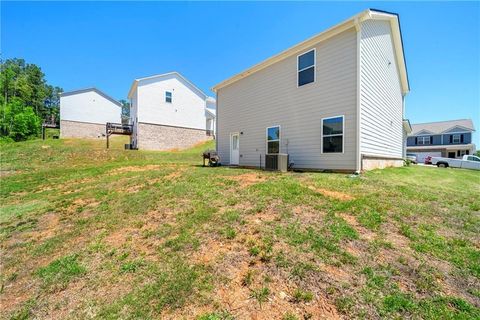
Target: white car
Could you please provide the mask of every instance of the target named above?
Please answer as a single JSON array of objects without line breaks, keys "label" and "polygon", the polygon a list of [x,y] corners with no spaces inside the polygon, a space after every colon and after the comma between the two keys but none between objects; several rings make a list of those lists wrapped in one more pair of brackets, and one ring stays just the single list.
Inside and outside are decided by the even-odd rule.
[{"label": "white car", "polygon": [[433,165],[437,165],[439,167],[445,167],[462,168],[469,169],[480,170],[480,158],[476,156],[472,155],[464,155],[462,159],[458,159],[438,157],[432,157],[431,161]]}]

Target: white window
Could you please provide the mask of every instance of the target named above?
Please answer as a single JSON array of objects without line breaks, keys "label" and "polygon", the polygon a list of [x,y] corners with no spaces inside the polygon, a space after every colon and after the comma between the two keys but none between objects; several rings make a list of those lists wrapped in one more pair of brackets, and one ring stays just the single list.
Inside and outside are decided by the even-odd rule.
[{"label": "white window", "polygon": [[322,134],[322,153],[343,153],[344,135],[344,116],[338,116],[336,117],[326,118],[322,119],[322,128],[321,132]]},{"label": "white window", "polygon": [[297,73],[298,87],[311,83],[315,81],[315,48],[297,57]]},{"label": "white window", "polygon": [[422,136],[417,138],[417,144],[420,145],[429,145],[430,143],[430,136]]},{"label": "white window", "polygon": [[166,91],[165,94],[165,102],[168,103],[172,103],[172,92]]},{"label": "white window", "polygon": [[267,150],[267,154],[276,154],[280,153],[280,126],[275,126],[273,127],[268,127],[266,131],[266,141],[267,147],[266,145]]},{"label": "white window", "polygon": [[461,143],[461,136],[458,134],[454,134],[456,135],[453,135],[452,139],[452,143]]}]

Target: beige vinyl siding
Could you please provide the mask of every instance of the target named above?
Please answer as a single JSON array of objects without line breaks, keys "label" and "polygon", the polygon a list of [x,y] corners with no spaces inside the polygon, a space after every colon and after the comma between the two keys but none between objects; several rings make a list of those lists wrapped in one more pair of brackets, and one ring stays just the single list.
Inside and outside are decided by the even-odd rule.
[{"label": "beige vinyl siding", "polygon": [[[232,84],[219,89],[217,93],[217,147],[223,163],[228,164],[230,160],[230,132],[241,132],[239,141],[240,157],[240,165],[249,166],[259,166],[261,154],[263,167],[266,148],[266,128],[277,125],[281,127],[280,153],[290,153],[290,161],[295,163],[295,168],[326,169],[338,169],[355,170],[356,140],[356,34],[353,28],[316,45],[316,82],[297,88],[297,55],[291,56]],[[321,118],[331,117],[340,115],[345,116],[344,152],[340,154],[321,154]],[[309,49],[298,54],[306,53]]]},{"label": "beige vinyl siding", "polygon": [[402,158],[403,154],[403,111],[401,87],[394,49],[392,42],[390,23],[386,21],[368,20],[361,24],[360,61],[360,126],[361,130],[360,141],[360,150],[363,155],[369,155]]}]

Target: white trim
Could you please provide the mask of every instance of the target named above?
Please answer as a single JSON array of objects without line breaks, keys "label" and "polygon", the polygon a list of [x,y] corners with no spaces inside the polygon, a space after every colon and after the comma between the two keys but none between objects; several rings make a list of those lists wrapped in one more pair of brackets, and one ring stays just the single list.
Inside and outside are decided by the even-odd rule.
[{"label": "white trim", "polygon": [[465,134],[472,133],[472,131],[464,131],[460,132],[456,132],[440,133],[424,134],[420,134],[410,135],[407,137],[413,137],[430,136],[442,136],[442,138],[445,134],[446,136],[450,135],[461,134]]},{"label": "white trim", "polygon": [[[173,103],[173,95],[172,91],[165,91],[165,103],[171,103],[169,104]],[[170,101],[167,101],[167,98],[170,98]],[[170,94],[170,97],[167,96],[167,94]]]},{"label": "white trim", "polygon": [[[279,135],[278,139],[279,145],[279,152],[277,153],[272,153],[275,154],[280,154],[281,152],[281,140],[282,130],[280,125],[273,125],[269,127],[266,127],[266,132],[265,139],[266,137],[265,144],[265,148],[266,146],[265,153],[266,154],[271,154],[269,153],[268,152],[268,141],[269,143],[268,136],[268,129],[278,127],[279,129]],[[272,141],[278,141],[276,140],[269,140]]]},{"label": "white trim", "polygon": [[[466,131],[457,131],[459,132],[463,133],[467,132],[471,132],[475,131],[474,129],[465,127],[466,126],[459,125],[455,125],[439,133],[442,134],[451,134],[451,132],[447,132],[447,131],[452,129],[457,128],[465,130]],[[456,131],[453,133],[457,133],[458,132]]]},{"label": "white trim", "polygon": [[[461,142],[461,134],[452,134],[452,143],[455,144],[460,144]],[[455,141],[456,139],[454,138],[458,137],[458,141],[456,143]]]},{"label": "white trim", "polygon": [[[357,40],[356,38],[357,46],[356,54],[357,70],[357,81],[356,112],[357,119],[356,124],[357,128],[356,129],[356,172],[360,172],[362,169],[361,164],[362,166],[361,156],[362,158],[361,151],[361,119],[361,30],[361,26],[357,19],[355,20],[356,30],[356,34]],[[323,153],[323,144],[321,150]],[[323,133],[323,127],[322,128],[322,135]],[[323,143],[323,137],[322,139],[322,145]],[[322,127],[323,123],[322,121]]]},{"label": "white trim", "polygon": [[381,13],[368,9],[326,30],[263,61],[223,81],[212,88],[212,91],[216,92],[221,88],[229,85],[237,81],[263,69],[273,64],[283,60],[332,37],[351,28],[356,27],[355,24],[369,19],[378,20],[385,20],[389,21],[392,29],[392,35],[396,57],[399,68],[400,76],[402,87],[402,92],[405,94],[410,91],[406,67],[403,52],[399,21],[396,14]]},{"label": "white trim", "polygon": [[[232,143],[233,139],[232,139],[234,135],[237,135],[238,137],[237,144],[238,142],[238,153],[239,151],[239,143],[240,133],[238,132],[231,132],[230,135],[230,144],[229,142],[230,149],[229,147],[230,153],[230,157],[229,162],[231,166],[232,164]],[[239,162],[238,160],[238,162],[239,163],[234,165],[239,165],[240,160]],[[239,154],[240,156],[240,153]]]},{"label": "white trim", "polygon": [[159,74],[151,76],[140,78],[135,79],[132,84],[128,94],[128,98],[132,98],[134,90],[136,90],[138,86],[138,83],[145,80],[150,80],[152,79],[175,75],[182,79],[188,84],[196,91],[201,95],[204,100],[210,97],[205,94],[205,93],[196,86],[189,80],[179,73],[179,72],[174,71],[172,72],[165,73],[163,74]]},{"label": "white trim", "polygon": [[[429,136],[425,136],[415,137],[417,138],[417,142],[416,145],[423,145],[421,146],[426,145],[432,145],[431,142],[431,137],[432,137],[430,134]],[[425,143],[426,139],[425,141],[425,138],[428,137],[428,143]],[[422,143],[420,144],[420,139],[418,138],[422,138]]]},{"label": "white trim", "polygon": [[471,135],[472,131],[468,131],[470,132],[457,132],[445,133],[441,133],[442,137],[444,135],[450,135],[461,134],[465,134],[470,133]]},{"label": "white trim", "polygon": [[421,134],[419,135],[411,135],[408,137],[417,137],[432,136],[438,136],[443,134]]},{"label": "white trim", "polygon": [[[338,115],[336,116],[321,118],[321,124],[320,128],[321,132],[321,137],[320,141],[321,149],[321,154],[343,154],[345,150],[344,151],[345,137],[345,115]],[[331,119],[338,118],[341,117],[342,119],[342,134],[337,134],[329,135],[326,137],[338,136],[342,136],[342,152],[323,152],[323,121],[326,120]]]},{"label": "white trim", "polygon": [[[297,69],[296,67],[297,73],[297,88],[303,87],[307,85],[312,84],[316,82],[316,48],[312,48],[298,55],[297,56]],[[314,77],[313,82],[308,83],[301,86],[299,86],[299,74],[300,72],[308,69],[310,68],[313,67],[314,69]],[[313,66],[310,66],[299,70],[299,57],[308,53],[310,52],[313,51],[314,53],[314,57]]]},{"label": "white trim", "polygon": [[[415,135],[432,135],[437,134],[433,132],[428,130],[423,129],[414,134]],[[426,133],[423,133],[424,132]]]}]

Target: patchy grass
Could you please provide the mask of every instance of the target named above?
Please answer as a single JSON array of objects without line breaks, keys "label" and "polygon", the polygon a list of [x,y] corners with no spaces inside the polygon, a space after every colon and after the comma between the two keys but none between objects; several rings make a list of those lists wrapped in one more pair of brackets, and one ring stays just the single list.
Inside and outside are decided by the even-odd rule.
[{"label": "patchy grass", "polygon": [[368,172],[356,178],[341,174],[315,173],[277,173],[223,167],[213,168],[201,167],[201,152],[212,144],[175,152],[152,152],[121,150],[124,139],[114,139],[110,150],[104,150],[104,140],[51,140],[1,144],[0,230],[1,252],[1,318],[24,319],[30,318],[173,319],[250,319],[384,318],[461,319],[480,319],[480,173],[474,171],[413,166]]},{"label": "patchy grass", "polygon": [[50,263],[48,266],[38,269],[36,273],[43,281],[44,285],[49,288],[53,287],[57,290],[64,289],[69,282],[74,278],[86,273],[86,269],[77,261],[78,255],[70,255],[58,259]]}]

